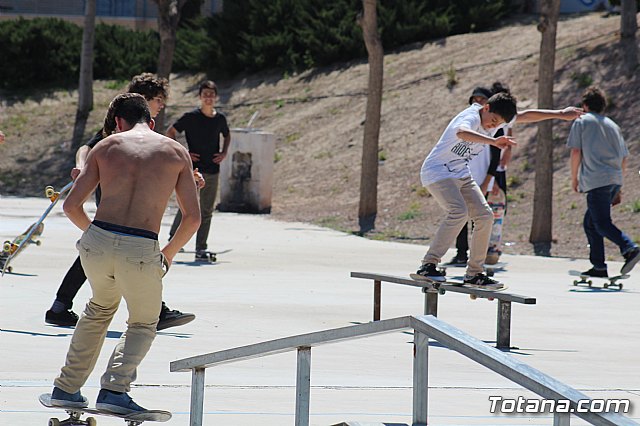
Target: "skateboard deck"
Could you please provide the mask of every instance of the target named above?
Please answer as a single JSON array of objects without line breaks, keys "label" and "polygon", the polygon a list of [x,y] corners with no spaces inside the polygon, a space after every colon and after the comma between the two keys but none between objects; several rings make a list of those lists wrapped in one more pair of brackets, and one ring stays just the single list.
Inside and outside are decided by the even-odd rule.
[{"label": "skateboard deck", "polygon": [[83,420],[81,417],[87,414],[102,416],[115,417],[123,419],[128,426],[137,426],[146,421],[165,422],[171,419],[172,415],[170,412],[161,410],[147,410],[143,412],[125,415],[122,415],[90,408],[81,408],[64,406],[52,405],[50,393],[46,393],[39,396],[39,400],[42,405],[48,408],[63,410],[69,415],[68,419],[61,420],[54,418],[49,418],[48,426],[96,426],[98,421],[93,417],[87,417]]},{"label": "skateboard deck", "polygon": [[[215,262],[217,261],[217,257],[218,255],[227,253],[231,251],[231,249],[221,251],[217,252],[209,251],[204,251],[207,256],[210,262]],[[181,249],[178,253],[191,254],[196,254],[196,251],[193,251]]]},{"label": "skateboard deck", "polygon": [[[494,276],[496,271],[504,271],[507,264],[506,262],[498,262],[494,264],[483,264],[483,268],[487,276]],[[450,267],[456,268],[457,267],[465,267],[468,265],[456,264],[452,264],[448,263],[446,264],[440,264],[439,269],[444,272],[446,272],[446,269]]]},{"label": "skateboard deck", "polygon": [[617,282],[628,278],[631,276],[628,274],[619,275],[607,277],[594,277],[582,274],[580,271],[574,270],[570,270],[569,273],[570,276],[576,276],[580,278],[580,280],[574,280],[573,283],[574,286],[582,285],[586,285],[589,287],[593,287],[593,279],[598,279],[606,281],[602,287],[607,290],[610,287],[618,287],[619,291],[623,289],[623,284]]},{"label": "skateboard deck", "polygon": [[493,212],[493,218],[494,218],[487,255],[485,263],[490,264],[496,264],[498,261],[501,254],[502,231],[504,223],[506,204],[506,196],[503,190],[499,188],[497,194],[490,192],[488,196],[487,201]]},{"label": "skateboard deck", "polygon": [[[501,283],[502,287],[498,288],[492,287],[481,287],[476,285],[470,284],[465,284],[464,282],[457,280],[436,281],[428,278],[424,276],[417,274],[409,274],[412,280],[420,282],[432,284],[434,289],[438,290],[439,294],[445,294],[447,290],[440,286],[443,284],[461,287],[474,288],[483,291],[490,291],[494,292],[503,291],[509,288],[509,287]],[[471,300],[475,300],[477,296],[473,294],[470,294]],[[488,298],[488,300],[493,300],[492,298]]]},{"label": "skateboard deck", "polygon": [[28,228],[26,232],[20,235],[12,242],[7,241],[3,244],[2,267],[2,277],[6,271],[12,272],[10,263],[16,256],[20,254],[27,245],[34,243],[39,246],[39,241],[34,240],[34,235],[38,236],[42,233],[44,220],[58,202],[61,196],[72,188],[73,182],[70,182],[59,191],[55,191],[52,186],[45,187],[45,196],[51,200],[50,204],[40,218]]}]

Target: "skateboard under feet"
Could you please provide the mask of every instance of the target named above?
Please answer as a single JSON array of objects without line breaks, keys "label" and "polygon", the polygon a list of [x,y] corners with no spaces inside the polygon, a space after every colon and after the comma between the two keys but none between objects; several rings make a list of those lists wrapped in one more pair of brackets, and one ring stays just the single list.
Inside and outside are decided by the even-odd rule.
[{"label": "skateboard under feet", "polygon": [[572,281],[574,286],[585,285],[589,287],[593,287],[593,279],[599,279],[603,280],[608,281],[603,284],[602,288],[607,289],[611,287],[617,287],[619,291],[623,289],[623,284],[618,282],[631,276],[628,274],[618,275],[610,277],[594,277],[587,275],[582,274],[580,271],[570,270],[569,275],[573,276],[577,276],[581,279]]},{"label": "skateboard under feet", "polygon": [[97,426],[97,420],[91,416],[81,419],[84,415],[89,414],[101,416],[115,417],[123,419],[128,426],[137,426],[141,424],[145,421],[165,422],[171,419],[172,415],[170,412],[161,410],[147,410],[143,412],[126,415],[122,415],[95,409],[90,407],[84,408],[65,406],[51,405],[51,393],[46,393],[39,396],[39,400],[42,405],[46,407],[66,411],[69,417],[63,420],[56,418],[50,418],[48,422],[48,426]]}]

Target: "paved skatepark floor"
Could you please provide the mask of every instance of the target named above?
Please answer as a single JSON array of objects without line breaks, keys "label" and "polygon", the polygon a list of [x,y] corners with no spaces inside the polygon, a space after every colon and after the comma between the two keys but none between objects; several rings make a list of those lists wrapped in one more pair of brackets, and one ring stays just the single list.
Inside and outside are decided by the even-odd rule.
[{"label": "paved skatepark floor", "polygon": [[[415,271],[426,249],[422,246],[369,240],[304,223],[282,223],[264,216],[215,213],[208,245],[211,251],[231,250],[212,264],[194,263],[192,254],[178,254],[164,282],[164,300],[170,308],[197,314],[194,322],[159,332],[129,394],[143,407],[172,411],[173,417],[166,425],[189,425],[190,373],[169,373],[169,363],[173,360],[288,336],[372,321],[373,286],[371,281],[349,278],[351,270],[404,276]],[[509,286],[509,292],[538,298],[536,305],[512,305],[511,355],[594,398],[630,398],[633,409],[626,415],[640,422],[640,274],[633,270],[622,291],[575,287],[567,271],[589,269],[588,260],[504,255],[506,270],[495,275]],[[0,352],[0,425],[46,425],[49,417],[65,418],[64,413],[40,406],[37,395],[51,391],[52,383],[62,365],[73,329],[46,325],[43,318],[64,275],[77,256],[74,243],[81,235],[57,206],[45,223],[41,246],[31,245],[13,261],[14,272],[0,278]],[[348,421],[366,423],[412,423],[412,334],[401,332],[318,347],[312,350],[311,389],[311,425],[331,425]],[[204,425],[294,425],[296,354],[292,352],[206,369]],[[553,415],[511,415],[490,413],[490,396],[535,398],[533,394],[437,343],[430,352],[429,425],[551,425]],[[466,295],[449,293],[439,298],[439,318],[484,341],[495,345],[496,301],[471,300]],[[11,240],[38,218],[49,202],[45,199],[0,197],[0,240]],[[382,319],[423,313],[424,299],[419,289],[384,283],[382,289]],[[123,302],[110,328],[96,368],[82,391],[93,405],[99,389],[99,380],[112,349],[126,326],[126,306]],[[75,300],[74,311],[80,314],[91,293],[85,284]],[[173,215],[171,210],[164,219],[159,241],[165,244]],[[123,425],[120,419],[100,417],[98,425]],[[608,264],[611,272],[621,267],[618,256]],[[448,269],[449,275],[462,275],[463,269]],[[572,416],[571,425],[587,424]],[[194,250],[194,239],[185,248]]]}]

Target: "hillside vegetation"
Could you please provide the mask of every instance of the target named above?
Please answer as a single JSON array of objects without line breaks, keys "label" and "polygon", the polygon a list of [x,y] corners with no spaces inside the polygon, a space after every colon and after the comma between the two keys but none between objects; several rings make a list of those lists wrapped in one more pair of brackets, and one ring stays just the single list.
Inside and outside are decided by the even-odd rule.
[{"label": "hillside vegetation", "polygon": [[[375,231],[369,237],[428,244],[443,214],[419,183],[419,170],[423,160],[450,119],[463,108],[473,87],[499,80],[508,84],[519,100],[520,109],[536,107],[539,36],[533,18],[523,17],[493,31],[453,36],[428,43],[411,45],[385,56],[385,78],[380,145],[379,205]],[[221,89],[220,109],[227,114],[232,127],[244,127],[254,112],[261,112],[254,126],[275,134],[277,139],[272,217],[284,220],[311,222],[348,231],[357,229],[359,173],[368,68],[365,62],[351,62],[289,76],[263,73],[233,80],[217,81]],[[576,105],[585,86],[594,83],[606,89],[611,102],[610,116],[620,124],[631,152],[622,205],[615,208],[614,219],[635,239],[640,241],[640,189],[638,183],[640,126],[640,108],[635,98],[640,91],[640,78],[624,79],[618,42],[619,17],[602,18],[600,14],[566,17],[559,24],[556,65],[555,106]],[[0,127],[7,135],[7,143],[0,147],[0,195],[39,195],[46,184],[64,184],[73,159],[68,151],[78,93],[60,90],[25,100],[4,99],[0,115]],[[508,172],[510,205],[505,229],[506,253],[533,253],[528,240],[532,209],[536,125],[516,126],[514,133],[519,144]],[[566,139],[571,123],[557,121],[553,131],[556,136],[554,194],[554,255],[586,257],[588,253],[581,223],[585,205],[584,196],[571,192]],[[197,83],[203,75],[174,75],[168,109],[168,123],[197,104]],[[123,82],[96,81],[95,107],[86,132],[98,129],[110,99],[125,87]],[[610,247],[608,254],[618,261],[620,256]]]}]

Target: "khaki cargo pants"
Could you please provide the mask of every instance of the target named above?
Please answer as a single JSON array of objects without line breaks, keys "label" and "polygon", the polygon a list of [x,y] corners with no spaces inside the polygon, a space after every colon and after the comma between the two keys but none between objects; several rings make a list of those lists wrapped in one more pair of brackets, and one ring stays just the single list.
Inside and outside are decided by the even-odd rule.
[{"label": "khaki cargo pants", "polygon": [[111,322],[123,297],[129,313],[126,332],[122,335],[111,356],[106,370],[101,379],[101,388],[119,392],[128,392],[132,381],[136,379],[136,369],[147,353],[155,337],[162,299],[162,258],[157,240],[118,234],[104,230],[92,224],[77,243],[82,264],[90,283],[93,294],[76,326],[68,352],[65,365],[54,382],[55,386],[66,392],[75,393],[83,386],[94,368]]}]

